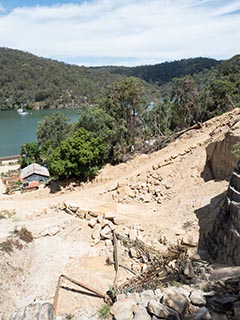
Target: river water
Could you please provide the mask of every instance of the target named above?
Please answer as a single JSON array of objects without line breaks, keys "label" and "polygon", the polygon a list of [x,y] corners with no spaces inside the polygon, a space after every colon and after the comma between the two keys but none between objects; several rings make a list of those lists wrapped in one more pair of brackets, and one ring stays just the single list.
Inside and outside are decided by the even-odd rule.
[{"label": "river water", "polygon": [[46,116],[60,111],[66,115],[71,123],[77,121],[78,117],[79,119],[78,109],[63,109],[59,110],[49,110],[29,111],[29,113],[24,115],[19,114],[16,110],[14,111],[0,111],[0,157],[19,154],[20,150],[22,144],[28,142],[37,142],[36,134],[36,130],[38,122],[42,120],[42,118]]}]

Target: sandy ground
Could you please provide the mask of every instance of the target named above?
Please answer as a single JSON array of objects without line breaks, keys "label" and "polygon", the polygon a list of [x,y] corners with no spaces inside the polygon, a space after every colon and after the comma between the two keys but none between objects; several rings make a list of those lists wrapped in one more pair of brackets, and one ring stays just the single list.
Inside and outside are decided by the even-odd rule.
[{"label": "sandy ground", "polygon": [[[165,148],[150,155],[141,155],[125,164],[121,164],[115,167],[108,165],[102,170],[96,180],[81,187],[76,187],[71,190],[65,189],[52,195],[48,188],[23,194],[18,193],[9,196],[2,194],[3,190],[0,182],[0,209],[16,209],[16,214],[10,219],[0,220],[0,240],[6,238],[15,227],[25,226],[33,233],[35,238],[34,242],[21,252],[4,258],[13,268],[0,272],[0,278],[14,278],[12,282],[0,286],[0,301],[6,314],[36,300],[48,300],[52,301],[58,276],[64,272],[79,278],[83,277],[88,282],[95,282],[99,288],[108,288],[114,277],[113,268],[104,266],[104,260],[101,256],[106,254],[103,244],[92,248],[89,227],[80,220],[67,214],[60,213],[52,208],[66,200],[78,201],[83,209],[95,209],[103,212],[113,211],[119,216],[127,218],[126,229],[138,224],[142,224],[146,239],[152,239],[153,243],[160,237],[165,237],[168,243],[173,243],[189,235],[197,244],[199,235],[199,227],[198,212],[209,206],[212,200],[223,194],[227,187],[228,182],[224,180],[205,182],[202,176],[206,160],[206,146],[211,142],[223,139],[225,132],[229,132],[229,122],[238,117],[240,112],[237,108],[234,112],[212,120],[198,130],[191,130]],[[128,196],[132,185],[148,184],[152,176],[156,174],[161,177],[159,186],[162,196],[161,203],[151,201],[144,203]],[[79,301],[79,295],[68,292],[61,292],[58,310],[60,314],[68,313],[75,310],[83,301]],[[41,236],[42,232],[51,227],[58,227],[59,231],[55,236]],[[94,304],[97,309],[102,302],[94,300]],[[6,171],[8,166],[0,167],[0,172]],[[16,293],[9,296],[4,290]],[[24,261],[19,274],[19,264]],[[64,299],[69,302],[64,304]],[[124,226],[118,227],[123,230]]]}]

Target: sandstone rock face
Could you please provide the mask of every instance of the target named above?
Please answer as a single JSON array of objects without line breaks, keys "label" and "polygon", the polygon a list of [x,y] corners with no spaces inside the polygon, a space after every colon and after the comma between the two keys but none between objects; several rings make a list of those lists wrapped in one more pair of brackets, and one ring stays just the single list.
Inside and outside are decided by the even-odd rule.
[{"label": "sandstone rock face", "polygon": [[207,155],[206,166],[209,170],[212,176],[211,179],[222,180],[227,178],[231,176],[234,166],[237,160],[236,156],[232,152],[233,148],[236,143],[240,141],[239,135],[234,135],[230,132],[226,132],[224,139],[216,142],[211,143],[207,146],[206,151]]},{"label": "sandstone rock face", "polygon": [[226,199],[223,206],[218,213],[214,222],[212,228],[209,232],[204,235],[204,240],[206,248],[213,259],[220,263],[229,264],[240,265],[240,250],[239,252],[240,244],[240,163],[238,163],[232,175],[229,186]]}]

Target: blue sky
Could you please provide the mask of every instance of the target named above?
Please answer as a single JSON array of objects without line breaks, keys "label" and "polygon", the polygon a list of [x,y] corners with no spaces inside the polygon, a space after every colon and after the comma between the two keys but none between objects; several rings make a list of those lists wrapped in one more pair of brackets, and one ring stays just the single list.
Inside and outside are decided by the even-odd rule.
[{"label": "blue sky", "polygon": [[151,64],[185,58],[202,56],[220,59],[226,59],[240,52],[240,0],[109,0],[73,1],[61,0],[56,1],[50,0],[28,0],[24,1],[16,0],[0,0],[0,46],[23,50],[45,57],[81,65],[124,65],[128,66],[144,64]]}]

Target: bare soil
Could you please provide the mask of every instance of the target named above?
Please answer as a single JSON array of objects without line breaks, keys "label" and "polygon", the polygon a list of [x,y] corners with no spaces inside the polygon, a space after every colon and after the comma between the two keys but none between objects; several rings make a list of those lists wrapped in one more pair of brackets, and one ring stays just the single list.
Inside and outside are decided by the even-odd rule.
[{"label": "bare soil", "polygon": [[[86,222],[56,209],[57,205],[67,200],[78,201],[84,209],[92,209],[104,212],[115,212],[118,216],[126,218],[126,224],[116,227],[121,233],[141,225],[143,239],[151,245],[161,247],[159,240],[165,238],[168,244],[188,238],[197,244],[199,237],[199,214],[209,211],[209,206],[215,210],[221,205],[221,201],[213,201],[226,192],[228,183],[226,179],[216,181],[212,179],[204,180],[206,173],[206,148],[209,143],[222,140],[226,132],[231,131],[235,134],[239,134],[239,123],[232,125],[240,115],[240,110],[236,109],[231,112],[207,122],[200,129],[188,131],[176,140],[160,151],[147,155],[140,155],[128,162],[117,166],[108,165],[103,168],[95,180],[82,186],[69,186],[56,193],[51,193],[49,187],[23,194],[5,195],[3,187],[0,182],[0,209],[16,210],[16,214],[10,218],[0,220],[0,242],[4,242],[14,228],[24,226],[31,231],[35,240],[20,250],[14,250],[12,254],[1,253],[0,268],[0,303],[2,312],[7,315],[24,306],[34,301],[53,301],[56,286],[59,275],[63,273],[91,284],[106,292],[113,282],[114,274],[113,266],[106,266],[104,261],[109,254],[103,241],[96,246],[92,246],[91,231]],[[72,291],[60,291],[57,313],[62,314],[73,313],[77,310],[86,308],[86,303],[90,304],[92,312],[96,312],[100,307],[102,303],[101,299],[86,296]],[[147,189],[157,189],[161,193],[159,202],[152,198],[146,199]],[[47,235],[47,230],[57,230],[56,234]],[[191,254],[197,255],[197,247],[192,250]],[[2,166],[0,172],[7,170],[8,166]],[[133,189],[138,192],[137,196],[132,195]]]}]

